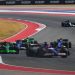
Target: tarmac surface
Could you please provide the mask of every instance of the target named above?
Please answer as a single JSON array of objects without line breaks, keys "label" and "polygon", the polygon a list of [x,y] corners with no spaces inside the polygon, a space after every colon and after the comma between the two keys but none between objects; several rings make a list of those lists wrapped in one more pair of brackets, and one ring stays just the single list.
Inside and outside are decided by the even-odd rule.
[{"label": "tarmac surface", "polygon": [[[0,73],[1,75],[6,75],[7,74],[7,75],[60,75],[60,74],[48,74],[48,73],[32,73],[32,72],[22,72],[22,71],[8,71],[8,70],[0,70]],[[66,74],[63,74],[63,75],[66,75]],[[61,74],[62,75],[62,74]]]},{"label": "tarmac surface", "polygon": [[[19,14],[8,14],[10,15],[6,14],[0,14],[0,17],[3,18],[9,18],[20,19],[34,21],[45,24],[47,26],[46,29],[43,30],[34,36],[33,37],[37,39],[39,42],[43,42],[46,41],[48,42],[53,41],[61,37],[64,38],[65,38],[69,39],[72,43],[72,46],[73,44],[71,51],[70,49],[71,55],[67,58],[56,57],[52,58],[40,58],[32,57],[28,57],[25,55],[25,51],[20,51],[20,54],[16,55],[18,54],[12,55],[11,53],[10,55],[6,54],[1,55],[4,63],[18,66],[23,66],[27,67],[40,68],[51,69],[62,70],[75,71],[75,34],[74,36],[75,32],[75,28],[74,27],[64,28],[61,27],[61,22],[68,19],[72,20],[73,22],[75,21],[75,17],[71,16],[73,17],[69,16],[52,16],[45,14],[47,15],[43,14],[39,15],[41,14],[33,14],[35,15],[31,14],[27,14],[21,15],[23,14],[19,15],[21,14],[17,15]],[[32,74],[33,75],[51,75],[49,74],[42,74],[38,73],[40,74],[36,73],[38,74]],[[31,73],[30,74],[26,72],[26,74],[24,73],[25,74],[21,74],[22,75],[31,75]],[[12,75],[20,75],[20,74],[18,71],[19,74],[16,74],[14,70],[14,74]],[[1,73],[4,75],[2,70],[1,72],[0,70],[0,74]],[[56,74],[50,74],[52,75],[56,75]],[[11,73],[11,71],[8,72]],[[57,75],[60,75],[58,73]],[[6,72],[8,73],[7,70]]]}]

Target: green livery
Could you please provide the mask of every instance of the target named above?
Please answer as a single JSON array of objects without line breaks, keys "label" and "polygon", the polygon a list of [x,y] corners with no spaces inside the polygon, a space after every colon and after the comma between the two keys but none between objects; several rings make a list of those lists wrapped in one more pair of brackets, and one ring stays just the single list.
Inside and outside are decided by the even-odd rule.
[{"label": "green livery", "polygon": [[15,53],[17,51],[15,50],[0,50],[1,53]]}]

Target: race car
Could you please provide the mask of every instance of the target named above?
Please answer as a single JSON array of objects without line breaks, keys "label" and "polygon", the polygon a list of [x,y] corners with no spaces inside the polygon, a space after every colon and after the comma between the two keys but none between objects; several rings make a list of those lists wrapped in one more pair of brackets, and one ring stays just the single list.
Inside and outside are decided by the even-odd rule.
[{"label": "race car", "polygon": [[14,43],[4,42],[0,42],[0,54],[19,54],[19,50]]},{"label": "race car", "polygon": [[63,46],[57,54],[54,52],[52,51],[56,49],[54,48],[49,47],[47,48],[45,47],[41,44],[32,44],[34,45],[30,45],[26,50],[26,55],[29,56],[34,57],[32,56],[41,57],[47,56],[51,57],[56,56],[60,56],[64,58],[65,58],[70,55],[70,53],[68,49],[67,50],[66,46]]},{"label": "race car", "polygon": [[19,43],[20,47],[19,49],[21,50],[25,50],[29,45],[30,44],[34,44],[39,43],[33,38],[25,38],[27,39],[20,40],[16,40],[16,45],[18,45]]},{"label": "race car", "polygon": [[[62,39],[63,46],[64,46],[69,49],[70,48],[72,48],[72,43],[67,39]],[[58,43],[59,38],[58,40],[57,38],[57,41],[50,42],[52,43],[54,48],[56,48]]]},{"label": "race car", "polygon": [[67,20],[61,23],[62,28],[63,27],[75,27],[75,23],[72,22],[68,20]]}]

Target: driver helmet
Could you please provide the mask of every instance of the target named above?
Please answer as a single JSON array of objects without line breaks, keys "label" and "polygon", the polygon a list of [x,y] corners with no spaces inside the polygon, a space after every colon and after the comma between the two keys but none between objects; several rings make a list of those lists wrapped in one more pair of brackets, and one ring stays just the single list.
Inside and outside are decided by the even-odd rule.
[{"label": "driver helmet", "polygon": [[64,39],[61,38],[57,40],[59,41],[57,42],[60,42]]}]

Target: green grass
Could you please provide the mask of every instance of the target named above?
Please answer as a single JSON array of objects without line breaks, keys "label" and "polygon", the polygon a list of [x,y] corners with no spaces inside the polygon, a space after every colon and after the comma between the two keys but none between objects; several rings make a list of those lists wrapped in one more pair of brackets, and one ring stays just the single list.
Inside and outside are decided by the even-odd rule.
[{"label": "green grass", "polygon": [[21,23],[9,21],[10,20],[0,20],[0,40],[2,40],[11,36],[18,33],[20,31],[24,28],[27,27]]}]

